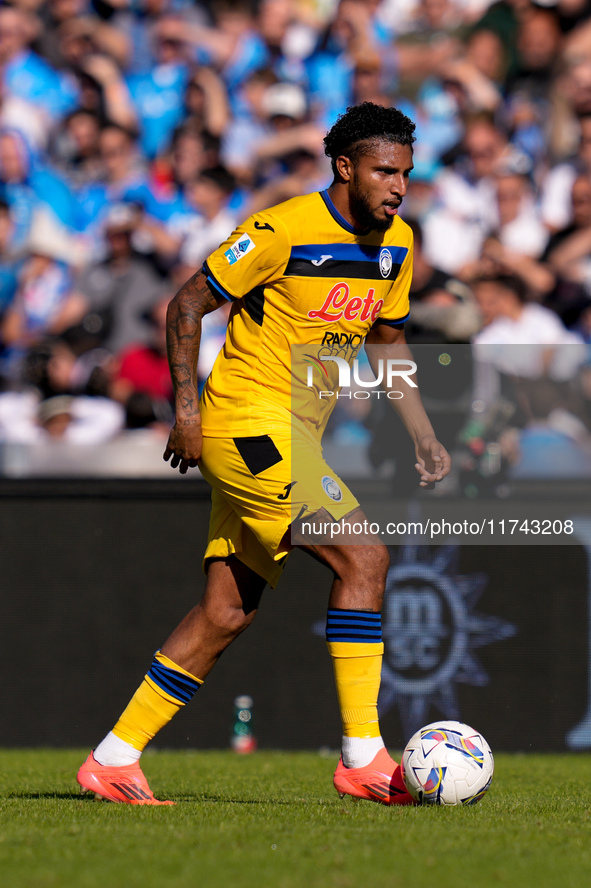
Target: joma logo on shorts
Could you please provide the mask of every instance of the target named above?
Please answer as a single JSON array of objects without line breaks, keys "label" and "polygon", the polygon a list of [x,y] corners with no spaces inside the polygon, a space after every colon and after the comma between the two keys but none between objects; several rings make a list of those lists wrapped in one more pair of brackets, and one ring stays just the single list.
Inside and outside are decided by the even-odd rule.
[{"label": "joma logo on shorts", "polygon": [[345,282],[339,282],[331,288],[321,308],[317,310],[308,311],[308,318],[313,319],[318,318],[325,321],[338,321],[343,318],[348,321],[352,321],[358,319],[363,322],[369,320],[374,324],[383,305],[383,299],[375,300],[375,290],[370,288],[366,297],[350,297],[350,286]]}]

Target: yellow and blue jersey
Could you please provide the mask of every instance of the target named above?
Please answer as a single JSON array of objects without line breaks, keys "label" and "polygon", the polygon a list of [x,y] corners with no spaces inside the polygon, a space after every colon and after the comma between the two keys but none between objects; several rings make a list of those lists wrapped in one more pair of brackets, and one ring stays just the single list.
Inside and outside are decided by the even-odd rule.
[{"label": "yellow and blue jersey", "polygon": [[[412,274],[412,234],[410,228],[396,215],[388,232],[358,232],[341,216],[326,191],[298,197],[249,217],[208,259],[203,268],[212,287],[233,303],[225,342],[205,386],[201,401],[204,435],[216,437],[252,436],[284,431],[291,424],[292,414],[292,346],[310,346],[311,355],[336,355],[352,362],[371,327],[378,322],[401,326],[409,314],[409,292]],[[320,436],[331,408],[324,402],[321,415],[311,424]]]}]

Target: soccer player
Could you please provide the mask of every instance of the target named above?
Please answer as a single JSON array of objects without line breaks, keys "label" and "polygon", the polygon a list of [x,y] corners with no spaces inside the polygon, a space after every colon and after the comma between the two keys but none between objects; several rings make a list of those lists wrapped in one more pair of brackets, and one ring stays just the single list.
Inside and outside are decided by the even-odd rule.
[{"label": "soccer player", "polygon": [[[302,519],[363,522],[365,516],[350,491],[323,460],[320,439],[328,409],[311,416],[291,408],[292,345],[306,346],[306,353],[338,341],[338,356],[352,361],[362,341],[385,348],[403,346],[412,271],[412,234],[396,213],[405,195],[413,161],[414,124],[396,109],[365,103],[348,109],[325,137],[325,151],[332,161],[334,181],[326,191],[298,197],[248,218],[171,300],[168,313],[168,353],[176,400],[176,420],[163,457],[182,473],[197,464],[213,489],[209,536],[204,562],[207,578],[204,596],[158,651],[140,687],[114,727],[81,767],[77,778],[82,787],[110,800],[135,804],[166,804],[155,799],[138,764],[144,746],[194,695],[226,647],[253,621],[265,583],[274,588],[291,547],[297,545],[330,568],[334,577],[329,597],[326,636],[333,662],[343,727],[342,754],[333,779],[337,792],[387,804],[411,804],[398,766],[387,753],[379,729],[377,706],[383,649],[380,612],[389,560],[388,549],[373,535],[356,545],[308,542],[299,531]],[[415,387],[394,403],[415,445],[416,464],[421,486],[430,486],[450,472],[450,458],[434,434]],[[226,341],[198,402],[196,371],[202,317],[228,301],[233,302]],[[305,472],[292,477],[292,448],[305,450]]]}]

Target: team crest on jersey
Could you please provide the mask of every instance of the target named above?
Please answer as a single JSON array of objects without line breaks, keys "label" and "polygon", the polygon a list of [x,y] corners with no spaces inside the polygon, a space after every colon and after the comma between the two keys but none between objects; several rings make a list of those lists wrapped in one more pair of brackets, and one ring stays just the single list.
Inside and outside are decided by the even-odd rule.
[{"label": "team crest on jersey", "polygon": [[380,272],[383,278],[386,279],[388,278],[392,269],[393,263],[391,252],[386,248],[381,250],[379,257],[379,262]]},{"label": "team crest on jersey", "polygon": [[245,232],[229,249],[224,252],[224,255],[230,265],[233,265],[249,252],[255,248],[255,245],[250,236]]},{"label": "team crest on jersey", "polygon": [[331,476],[323,476],[322,481],[322,485],[325,492],[333,501],[338,502],[342,501],[342,492],[337,482]]}]

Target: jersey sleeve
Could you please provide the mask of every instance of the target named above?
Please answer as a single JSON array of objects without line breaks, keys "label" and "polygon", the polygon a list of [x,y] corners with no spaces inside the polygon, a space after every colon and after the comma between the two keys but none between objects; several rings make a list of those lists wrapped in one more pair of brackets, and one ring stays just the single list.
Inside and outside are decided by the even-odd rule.
[{"label": "jersey sleeve", "polygon": [[409,293],[413,274],[413,244],[412,235],[409,231],[410,237],[408,243],[406,256],[403,261],[398,275],[392,286],[388,295],[384,302],[378,318],[375,324],[385,324],[395,327],[402,327],[409,317],[410,311]]},{"label": "jersey sleeve", "polygon": [[210,255],[204,264],[203,270],[214,289],[229,300],[240,299],[255,288],[272,282],[283,274],[290,255],[290,240],[285,226],[281,219],[268,212],[261,212],[250,217],[236,229],[224,243]]}]

